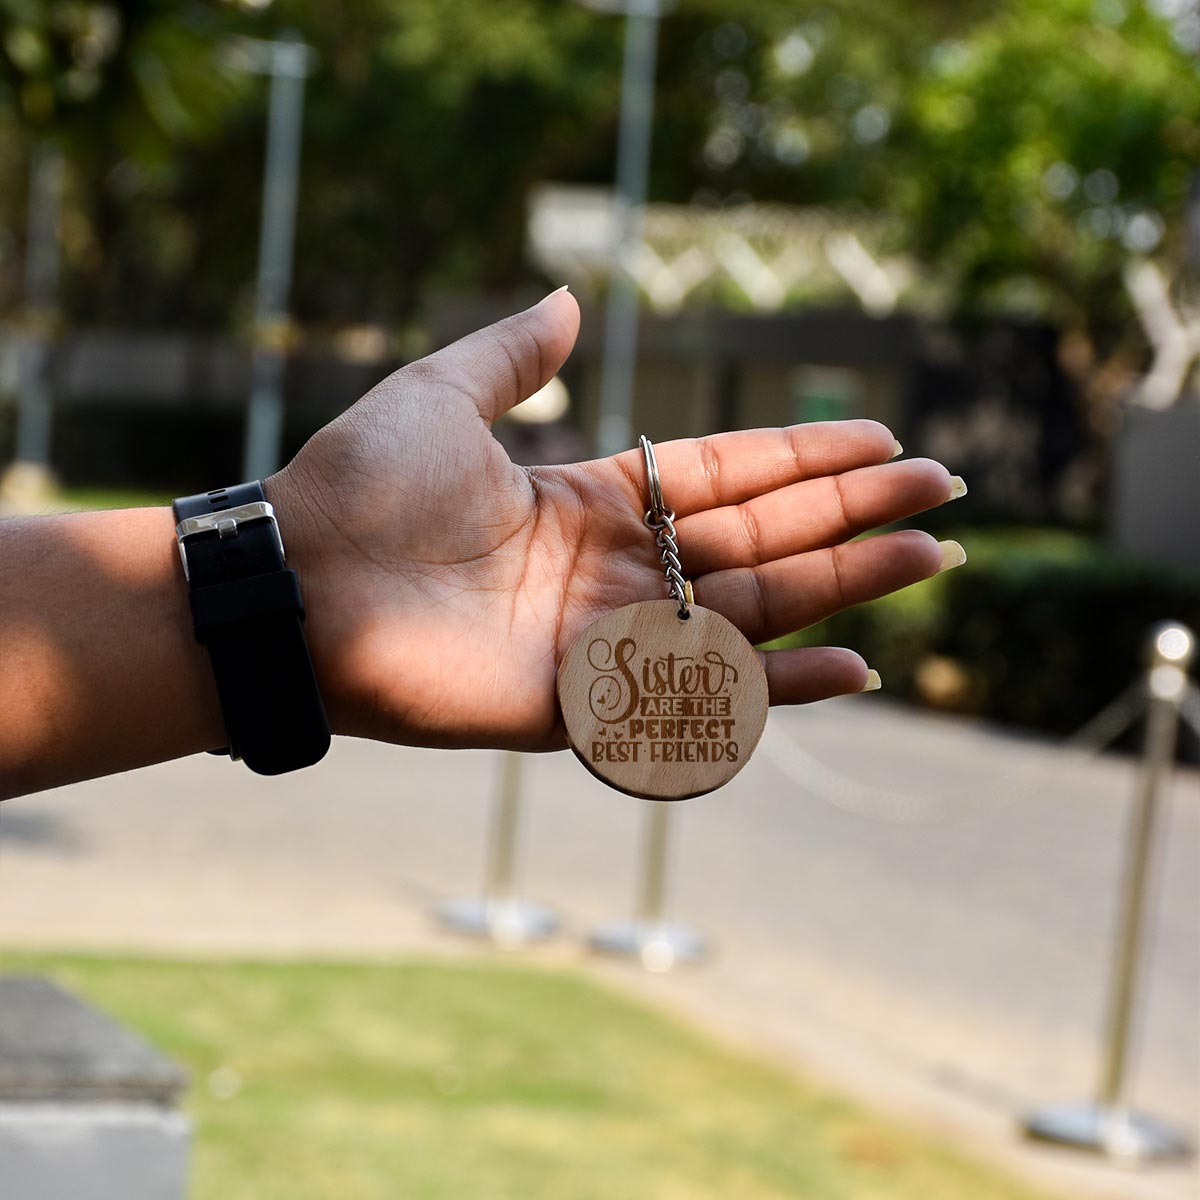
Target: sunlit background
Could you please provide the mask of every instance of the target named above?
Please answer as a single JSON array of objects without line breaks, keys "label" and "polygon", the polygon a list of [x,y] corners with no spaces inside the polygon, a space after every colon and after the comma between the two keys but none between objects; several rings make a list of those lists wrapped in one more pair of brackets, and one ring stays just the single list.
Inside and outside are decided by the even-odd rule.
[{"label": "sunlit background", "polygon": [[[46,974],[114,1015],[188,1070],[192,1197],[838,1197],[928,1200],[1047,1195],[1185,1200],[1200,1189],[1192,1158],[1157,1153],[1200,1137],[1200,712],[1185,630],[1200,626],[1200,7],[1188,0],[0,0],[0,513],[146,504],[268,473],[387,372],[569,283],[585,316],[579,344],[557,381],[496,427],[517,462],[572,461],[652,439],[862,415],[887,422],[909,455],[931,455],[966,479],[970,493],[918,523],[967,547],[967,566],[794,635],[794,642],[853,646],[884,678],[881,693],[774,716],[755,762],[723,792],[663,812],[604,790],[564,755],[530,760],[344,744],[306,776],[265,782],[216,759],[191,760],[3,805],[0,833],[0,966]],[[5,1106],[4,1012],[0,988],[0,1111]],[[1026,1126],[1093,1151],[1028,1141]]]}]

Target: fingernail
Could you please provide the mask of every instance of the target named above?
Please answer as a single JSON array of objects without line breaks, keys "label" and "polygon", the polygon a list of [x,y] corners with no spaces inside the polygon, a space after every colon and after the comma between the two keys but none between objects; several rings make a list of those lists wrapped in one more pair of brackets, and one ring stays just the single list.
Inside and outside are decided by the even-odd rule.
[{"label": "fingernail", "polygon": [[899,441],[894,439],[894,448],[891,456],[893,459],[903,454],[904,450],[902,445]]},{"label": "fingernail", "polygon": [[951,476],[951,485],[948,500],[955,500],[968,494],[968,489],[966,484],[962,477],[958,476]]},{"label": "fingernail", "polygon": [[561,293],[562,292],[569,290],[569,284],[564,284],[562,285],[546,295],[540,303],[544,302],[552,297]]},{"label": "fingernail", "polygon": [[963,565],[967,559],[966,553],[961,544],[953,540],[947,540],[939,542],[942,558],[937,574]]},{"label": "fingernail", "polygon": [[881,689],[882,685],[881,678],[878,672],[873,669],[868,669],[866,682],[860,690],[862,692],[867,692]]}]

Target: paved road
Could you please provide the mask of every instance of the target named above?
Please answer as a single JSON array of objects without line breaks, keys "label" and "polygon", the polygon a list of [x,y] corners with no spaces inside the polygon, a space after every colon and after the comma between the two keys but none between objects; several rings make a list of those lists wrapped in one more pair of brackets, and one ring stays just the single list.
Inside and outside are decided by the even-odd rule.
[{"label": "paved road", "polygon": [[[1090,758],[951,719],[912,714],[872,696],[772,716],[766,746],[729,788],[673,809],[672,914],[711,934],[718,952],[706,968],[651,979],[620,965],[597,968],[785,1060],[815,1071],[1081,1195],[1195,1200],[1200,1184],[1190,1168],[1123,1174],[1071,1155],[1021,1147],[1012,1136],[1014,1116],[1036,1102],[1084,1097],[1092,1087],[1133,765],[1115,757]],[[426,914],[438,900],[473,890],[481,876],[488,801],[496,787],[497,755],[399,749],[345,741],[318,768],[289,780],[258,780],[220,760],[202,757],[6,804],[0,810],[0,942],[253,952],[386,953],[459,948],[434,932]],[[1133,1083],[1138,1104],[1200,1133],[1200,771],[1179,776],[1164,816]],[[608,792],[564,754],[526,759],[522,870],[526,893],[559,907],[569,934],[550,955],[576,956],[580,935],[597,922],[625,915],[632,905],[644,803]],[[810,795],[812,780],[827,785],[810,754],[863,784],[893,788],[914,799],[900,803],[846,789],[838,807]]]}]

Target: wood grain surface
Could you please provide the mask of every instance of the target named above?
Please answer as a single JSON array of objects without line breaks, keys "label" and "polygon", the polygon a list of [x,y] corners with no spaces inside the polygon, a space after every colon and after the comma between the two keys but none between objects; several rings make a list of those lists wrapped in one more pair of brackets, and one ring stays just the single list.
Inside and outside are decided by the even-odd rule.
[{"label": "wood grain surface", "polygon": [[569,743],[584,765],[612,788],[646,799],[676,800],[704,794],[728,782],[743,767],[762,735],[768,708],[767,682],[760,659],[748,641],[727,619],[712,611],[693,605],[688,620],[680,620],[675,600],[661,600],[627,605],[593,622],[570,647],[558,670],[557,689]]}]

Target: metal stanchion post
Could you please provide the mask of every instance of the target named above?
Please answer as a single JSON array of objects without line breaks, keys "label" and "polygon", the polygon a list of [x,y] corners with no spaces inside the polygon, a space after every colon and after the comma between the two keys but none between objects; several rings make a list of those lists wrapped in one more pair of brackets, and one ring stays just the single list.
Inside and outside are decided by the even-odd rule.
[{"label": "metal stanchion post", "polygon": [[290,290],[301,149],[305,80],[309,70],[311,49],[294,33],[271,43],[245,43],[259,50],[256,68],[271,75],[261,217],[251,393],[247,410],[243,469],[246,479],[264,478],[279,468],[284,424],[284,377],[287,345],[288,295]]},{"label": "metal stanchion post", "polygon": [[625,5],[626,25],[617,162],[616,208],[616,240],[606,308],[598,437],[599,454],[603,456],[618,453],[630,444],[638,336],[639,288],[632,269],[641,238],[650,159],[654,101],[654,80],[660,0],[631,0]]},{"label": "metal stanchion post", "polygon": [[61,151],[47,139],[35,144],[31,155],[25,263],[24,325],[18,344],[19,395],[17,409],[14,462],[5,471],[0,487],[8,501],[18,510],[40,511],[55,490],[50,463],[53,412],[52,393],[52,358],[58,323],[57,298],[61,254],[59,233],[63,188],[64,162]]},{"label": "metal stanchion post", "polygon": [[646,821],[641,884],[636,914],[633,920],[600,927],[589,936],[589,944],[594,951],[638,959],[646,969],[656,973],[666,972],[679,962],[696,962],[707,953],[706,939],[693,929],[664,920],[665,883],[669,834],[670,805],[666,803],[651,802]]},{"label": "metal stanchion post", "polygon": [[641,240],[651,154],[659,22],[673,4],[672,0],[576,0],[585,6],[603,12],[624,13],[625,25],[615,189],[615,223],[612,266],[606,306],[597,445],[600,456],[618,453],[630,444],[638,340],[639,286],[633,272]]},{"label": "metal stanchion post", "polygon": [[1163,624],[1152,630],[1148,651],[1146,735],[1121,899],[1118,933],[1113,960],[1106,1041],[1097,1101],[1046,1108],[1028,1118],[1025,1128],[1032,1137],[1100,1152],[1126,1163],[1186,1154],[1191,1150],[1183,1134],[1161,1120],[1132,1109],[1128,1098],[1126,1070],[1134,1011],[1154,837],[1163,788],[1169,777],[1174,759],[1181,709],[1191,687],[1188,674],[1195,652],[1195,634],[1180,624]]},{"label": "metal stanchion post", "polygon": [[519,824],[522,755],[512,752],[502,754],[500,789],[494,811],[483,895],[451,901],[438,909],[436,915],[442,924],[455,932],[488,939],[502,946],[510,947],[548,938],[558,932],[559,918],[547,908],[520,898],[516,891],[515,878],[516,843]]}]

